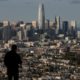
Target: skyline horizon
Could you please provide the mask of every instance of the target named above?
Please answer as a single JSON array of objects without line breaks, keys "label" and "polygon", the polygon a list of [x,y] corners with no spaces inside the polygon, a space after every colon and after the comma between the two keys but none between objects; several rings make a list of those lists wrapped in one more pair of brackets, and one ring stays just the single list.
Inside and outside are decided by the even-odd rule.
[{"label": "skyline horizon", "polygon": [[[39,0],[41,1],[33,0],[34,1],[29,0],[25,0],[23,1],[19,0],[15,1],[17,0],[12,1],[8,0],[0,0],[0,8],[1,12],[0,17],[0,21],[4,20],[15,21],[23,21],[30,22],[34,20],[38,20],[38,10],[39,4],[43,3],[44,4],[45,14],[45,19],[54,20],[55,18],[55,16],[60,16],[61,18],[61,20],[75,20],[80,23],[79,13],[75,13],[77,14],[73,13],[76,12],[77,9],[75,9],[75,12],[74,9],[75,8],[77,8],[77,6],[80,6],[78,3],[78,5],[71,3],[73,4],[69,4],[66,0],[65,1],[61,0],[61,2],[58,0],[53,0],[53,1],[51,0],[47,1],[49,0],[44,1],[46,0]],[[51,2],[51,6],[50,4]],[[74,0],[73,1],[74,3]],[[62,5],[63,4],[65,5]],[[68,9],[70,10],[67,10]]]}]

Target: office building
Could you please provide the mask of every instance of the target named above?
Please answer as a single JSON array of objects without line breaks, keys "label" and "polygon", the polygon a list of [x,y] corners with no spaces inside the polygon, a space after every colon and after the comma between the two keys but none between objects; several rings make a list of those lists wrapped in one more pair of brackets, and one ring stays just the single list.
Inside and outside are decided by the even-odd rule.
[{"label": "office building", "polygon": [[45,29],[48,29],[49,27],[49,20],[45,20]]},{"label": "office building", "polygon": [[71,20],[73,21],[70,21],[70,29],[72,29],[76,31],[77,31],[77,24],[75,20]]},{"label": "office building", "polygon": [[7,41],[11,39],[12,37],[12,33],[13,35],[12,31],[12,27],[10,26],[6,27],[4,27],[3,30],[3,40]]},{"label": "office building", "polygon": [[21,31],[20,29],[18,32],[17,30],[17,39],[21,41],[22,40],[22,36]]},{"label": "office building", "polygon": [[36,21],[32,21],[32,25],[33,29],[37,29],[38,27],[38,22]]},{"label": "office building", "polygon": [[77,38],[80,39],[80,31],[77,31]]},{"label": "office building", "polygon": [[6,26],[10,26],[10,22],[6,20],[3,21],[3,26],[6,27]]},{"label": "office building", "polygon": [[70,21],[70,27],[73,27],[75,29],[77,27],[76,22],[77,21],[74,20]]},{"label": "office building", "polygon": [[63,21],[62,26],[63,28],[62,29],[64,36],[67,36],[68,35],[68,31],[69,25],[68,21]]},{"label": "office building", "polygon": [[60,29],[60,16],[56,16],[55,18],[56,28],[56,34],[58,34]]},{"label": "office building", "polygon": [[21,32],[22,38],[21,36],[22,40],[25,40],[27,36],[26,35],[27,31],[26,33],[26,24],[24,23],[22,24],[20,24]]},{"label": "office building", "polygon": [[71,20],[73,21],[70,21],[70,33],[73,38],[76,38],[77,36],[77,25],[75,20]]},{"label": "office building", "polygon": [[45,18],[44,5],[42,4],[39,5],[38,16],[38,28],[41,29],[45,29]]},{"label": "office building", "polygon": [[49,28],[51,28],[52,29],[54,25],[54,21],[50,20],[52,21],[49,21]]}]

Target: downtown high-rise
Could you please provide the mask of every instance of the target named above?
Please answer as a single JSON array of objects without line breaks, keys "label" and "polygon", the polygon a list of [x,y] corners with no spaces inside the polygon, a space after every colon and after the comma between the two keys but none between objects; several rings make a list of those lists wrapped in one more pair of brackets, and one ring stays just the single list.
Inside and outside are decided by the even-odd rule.
[{"label": "downtown high-rise", "polygon": [[39,5],[38,16],[38,28],[41,29],[45,29],[45,16],[44,5],[42,4]]},{"label": "downtown high-rise", "polygon": [[60,16],[56,16],[55,18],[56,28],[56,34],[59,34],[60,26]]}]

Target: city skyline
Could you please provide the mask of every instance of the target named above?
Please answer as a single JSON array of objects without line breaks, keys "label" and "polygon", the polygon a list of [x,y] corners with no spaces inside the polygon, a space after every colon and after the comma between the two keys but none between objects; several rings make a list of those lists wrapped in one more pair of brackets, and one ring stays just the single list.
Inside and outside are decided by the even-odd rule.
[{"label": "city skyline", "polygon": [[48,19],[52,20],[56,17],[54,16],[62,16],[60,17],[64,19],[62,20],[74,20],[74,19],[78,21],[80,21],[79,15],[80,13],[78,9],[80,5],[79,6],[80,1],[78,0],[59,0],[61,1],[57,0],[22,0],[24,1],[20,0],[13,0],[15,1],[9,0],[0,0],[0,11],[1,9],[0,13],[1,11],[0,16],[0,20],[2,20],[7,19],[12,21],[16,21],[20,20],[27,21],[37,20],[38,14],[37,16],[38,11],[38,7],[40,3],[43,3],[45,7],[45,18]]}]

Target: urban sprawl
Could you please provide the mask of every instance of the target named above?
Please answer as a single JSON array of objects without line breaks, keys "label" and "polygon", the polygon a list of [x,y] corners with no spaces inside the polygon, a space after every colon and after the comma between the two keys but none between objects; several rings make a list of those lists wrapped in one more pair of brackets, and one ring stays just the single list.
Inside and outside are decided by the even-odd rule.
[{"label": "urban sprawl", "polygon": [[56,16],[54,21],[46,20],[45,17],[44,5],[42,4],[40,4],[39,7],[38,16],[38,20],[37,20],[30,22],[26,23],[23,21],[13,22],[11,23],[8,21],[7,20],[0,22],[0,80],[7,80],[6,67],[4,66],[4,62],[3,62],[5,54],[10,48],[12,44],[16,44],[18,47],[18,55],[19,53],[22,59],[22,68],[19,69],[20,73],[19,75],[20,79],[21,80],[80,80],[80,32],[77,28],[77,23],[75,20],[67,21],[61,21],[60,16]]}]

